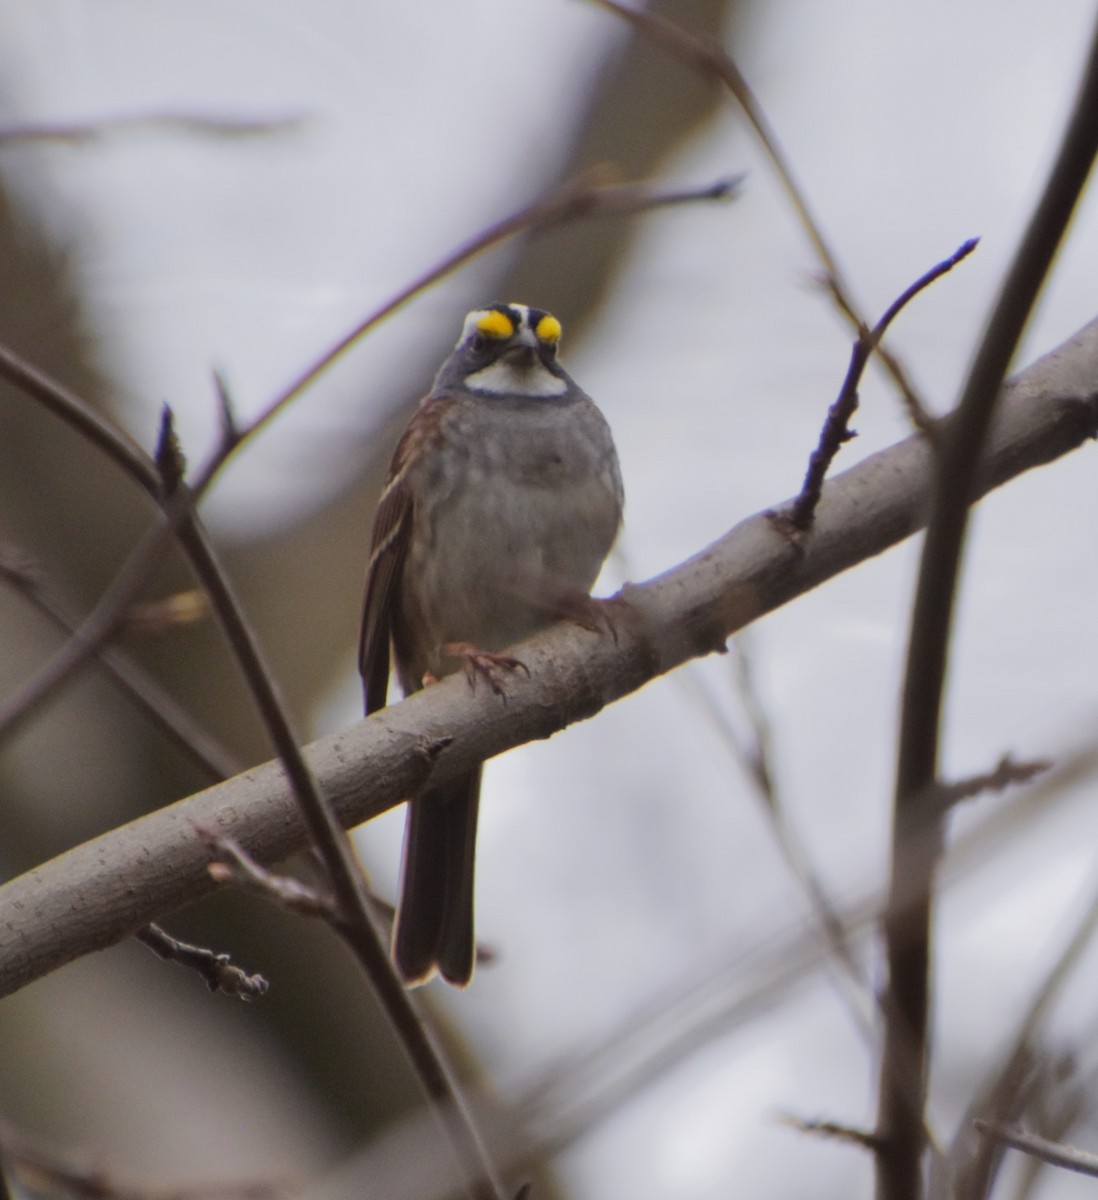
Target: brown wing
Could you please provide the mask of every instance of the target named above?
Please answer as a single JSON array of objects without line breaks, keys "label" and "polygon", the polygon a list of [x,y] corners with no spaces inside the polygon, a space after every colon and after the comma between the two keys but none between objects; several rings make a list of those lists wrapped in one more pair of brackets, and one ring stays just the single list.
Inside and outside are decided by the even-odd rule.
[{"label": "brown wing", "polygon": [[359,667],[363,680],[366,714],[386,706],[390,664],[391,613],[400,600],[400,581],[412,525],[413,508],[410,490],[404,481],[402,456],[407,434],[398,445],[386,487],[380,499],[374,522],[370,558],[367,568],[363,616],[359,652]]},{"label": "brown wing", "polygon": [[408,482],[409,469],[423,453],[429,454],[437,444],[445,414],[454,402],[453,394],[443,392],[429,397],[423,402],[398,442],[390,465],[388,480],[379,502],[373,529],[371,555],[367,571],[363,619],[359,655],[359,668],[363,678],[367,715],[385,706],[390,665],[390,649],[393,632],[393,615],[401,610],[401,580],[413,527],[414,511],[413,490]]}]

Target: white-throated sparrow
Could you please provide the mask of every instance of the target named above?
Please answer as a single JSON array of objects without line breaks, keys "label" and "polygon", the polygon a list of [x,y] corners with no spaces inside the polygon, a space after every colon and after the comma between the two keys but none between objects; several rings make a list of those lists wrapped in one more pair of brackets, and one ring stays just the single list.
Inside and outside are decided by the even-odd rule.
[{"label": "white-throated sparrow", "polygon": [[[368,714],[386,705],[391,647],[404,695],[467,664],[484,671],[493,663],[516,665],[501,652],[561,616],[580,612],[622,521],[623,491],[616,452],[605,417],[557,362],[561,324],[548,313],[517,304],[500,304],[469,313],[456,347],[397,444],[375,518],[366,587],[359,657]],[[467,984],[474,964],[473,893],[474,850],[481,768],[410,800],[393,950],[396,966],[407,983],[421,982],[437,971],[452,984]]]}]

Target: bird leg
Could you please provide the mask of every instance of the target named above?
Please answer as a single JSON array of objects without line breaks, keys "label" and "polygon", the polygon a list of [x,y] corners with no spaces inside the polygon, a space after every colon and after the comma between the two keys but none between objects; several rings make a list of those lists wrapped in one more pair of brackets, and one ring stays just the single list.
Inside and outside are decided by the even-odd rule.
[{"label": "bird leg", "polygon": [[443,655],[462,660],[470,687],[475,690],[477,677],[484,679],[496,695],[504,696],[504,690],[501,680],[502,673],[521,669],[529,677],[530,672],[527,666],[519,659],[507,654],[486,651],[468,642],[459,642],[444,643],[441,648]]},{"label": "bird leg", "polygon": [[554,599],[554,615],[561,619],[571,622],[592,633],[599,634],[610,633],[616,645],[618,639],[616,626],[612,618],[610,602],[595,598],[579,590],[559,593]]}]

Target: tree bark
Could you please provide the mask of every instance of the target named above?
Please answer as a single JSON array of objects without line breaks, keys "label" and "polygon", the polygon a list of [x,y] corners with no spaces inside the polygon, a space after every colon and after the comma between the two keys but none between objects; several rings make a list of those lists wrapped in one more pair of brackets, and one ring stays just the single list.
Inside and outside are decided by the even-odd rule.
[{"label": "tree bark", "polygon": [[[531,673],[510,678],[504,700],[483,687],[471,693],[464,679],[455,676],[308,748],[309,762],[345,825],[354,826],[394,806],[428,784],[435,787],[508,748],[558,732],[694,657],[723,650],[728,637],[750,622],[914,533],[925,524],[932,485],[931,450],[923,436],[915,435],[865,460],[826,484],[812,532],[791,538],[769,512],[751,516],[693,558],[647,583],[625,587],[612,611],[616,638],[560,624],[525,643],[518,652]],[[206,869],[211,854],[195,828],[202,825],[237,842],[262,863],[274,863],[306,845],[305,830],[278,763],[268,763],[76,847],[0,887],[0,995],[5,995],[83,955],[115,944],[144,926],[208,894],[215,886]],[[1098,435],[1098,324],[1096,319],[1063,345],[1028,368],[1007,385],[988,446],[979,488],[980,496],[1029,469],[1052,461]]]}]

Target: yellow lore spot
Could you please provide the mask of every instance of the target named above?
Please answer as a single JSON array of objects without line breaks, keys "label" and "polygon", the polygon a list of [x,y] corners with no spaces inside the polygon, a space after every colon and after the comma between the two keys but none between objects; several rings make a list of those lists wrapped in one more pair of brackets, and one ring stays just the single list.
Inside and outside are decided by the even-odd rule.
[{"label": "yellow lore spot", "polygon": [[476,328],[479,333],[490,338],[503,340],[512,337],[515,332],[514,322],[506,314],[497,310],[487,310],[477,318]]},{"label": "yellow lore spot", "polygon": [[538,322],[535,332],[540,341],[550,344],[555,344],[559,341],[562,331],[562,326],[558,319],[546,313]]}]

